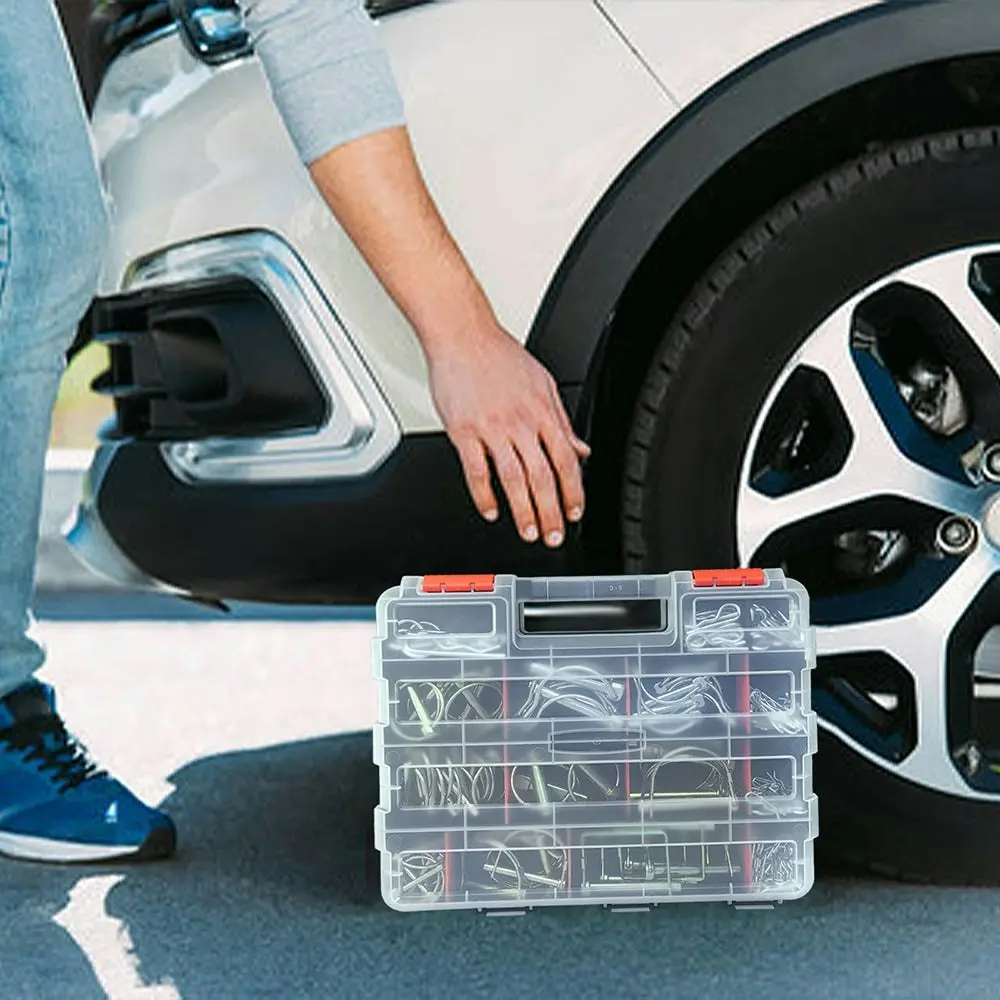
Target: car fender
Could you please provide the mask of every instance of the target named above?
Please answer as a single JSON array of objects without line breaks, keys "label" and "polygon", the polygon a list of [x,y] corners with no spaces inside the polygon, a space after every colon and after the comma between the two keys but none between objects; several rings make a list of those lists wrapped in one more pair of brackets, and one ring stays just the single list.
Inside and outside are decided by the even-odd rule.
[{"label": "car fender", "polygon": [[[566,388],[585,384],[594,367],[603,333],[631,276],[657,239],[688,202],[717,171],[756,140],[800,112],[850,87],[901,70],[946,59],[985,55],[1000,51],[1000,5],[991,0],[915,0],[905,3],[882,3],[827,21],[772,48],[711,84],[663,127],[618,176],[577,235],[546,294],[526,343]],[[623,3],[610,5],[621,15],[639,7],[669,6]],[[645,39],[633,36],[629,41],[642,51]],[[645,57],[659,62],[653,45]]]}]

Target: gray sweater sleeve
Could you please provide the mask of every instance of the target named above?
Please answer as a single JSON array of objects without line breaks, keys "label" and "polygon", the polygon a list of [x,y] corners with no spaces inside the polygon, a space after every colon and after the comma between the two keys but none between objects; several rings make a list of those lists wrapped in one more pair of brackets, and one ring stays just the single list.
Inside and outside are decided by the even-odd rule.
[{"label": "gray sweater sleeve", "polygon": [[387,128],[405,124],[403,104],[386,54],[377,36],[377,29],[360,0],[240,0],[244,21],[271,87],[274,100],[301,159],[308,164],[342,143]]}]

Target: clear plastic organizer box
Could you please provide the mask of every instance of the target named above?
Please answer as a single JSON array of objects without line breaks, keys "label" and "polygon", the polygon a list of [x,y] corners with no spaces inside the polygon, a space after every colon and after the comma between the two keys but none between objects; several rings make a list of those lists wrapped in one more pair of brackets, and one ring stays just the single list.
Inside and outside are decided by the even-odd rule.
[{"label": "clear plastic organizer box", "polygon": [[675,901],[771,902],[802,897],[813,885],[813,844],[819,822],[811,766],[817,739],[809,692],[815,652],[805,589],[776,570],[721,570],[632,577],[527,579],[510,576],[408,577],[379,600],[373,666],[379,683],[379,717],[374,732],[374,759],[380,770],[380,803],[374,816],[384,899],[393,909],[527,909],[545,905],[600,904],[630,908]]}]

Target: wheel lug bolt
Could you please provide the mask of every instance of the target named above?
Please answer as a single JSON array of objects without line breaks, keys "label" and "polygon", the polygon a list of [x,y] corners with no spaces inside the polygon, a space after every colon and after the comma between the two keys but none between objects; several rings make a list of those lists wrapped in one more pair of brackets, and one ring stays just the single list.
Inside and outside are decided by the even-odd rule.
[{"label": "wheel lug bolt", "polygon": [[1000,444],[993,444],[984,451],[981,461],[981,469],[983,477],[987,480],[994,483],[1000,483]]},{"label": "wheel lug bolt", "polygon": [[965,517],[954,515],[943,520],[938,526],[936,538],[936,544],[940,551],[948,555],[958,556],[968,553],[975,544],[977,534],[975,524]]}]

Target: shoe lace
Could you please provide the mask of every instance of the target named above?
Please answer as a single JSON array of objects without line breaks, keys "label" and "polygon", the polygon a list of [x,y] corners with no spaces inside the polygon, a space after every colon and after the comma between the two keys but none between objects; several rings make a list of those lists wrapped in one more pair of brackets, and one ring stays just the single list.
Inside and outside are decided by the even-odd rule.
[{"label": "shoe lace", "polygon": [[69,733],[57,715],[46,715],[27,719],[0,731],[0,744],[5,744],[14,750],[23,752],[22,760],[37,762],[39,771],[51,774],[53,782],[64,792],[79,786],[85,782],[106,775],[90,758],[84,745]]}]

